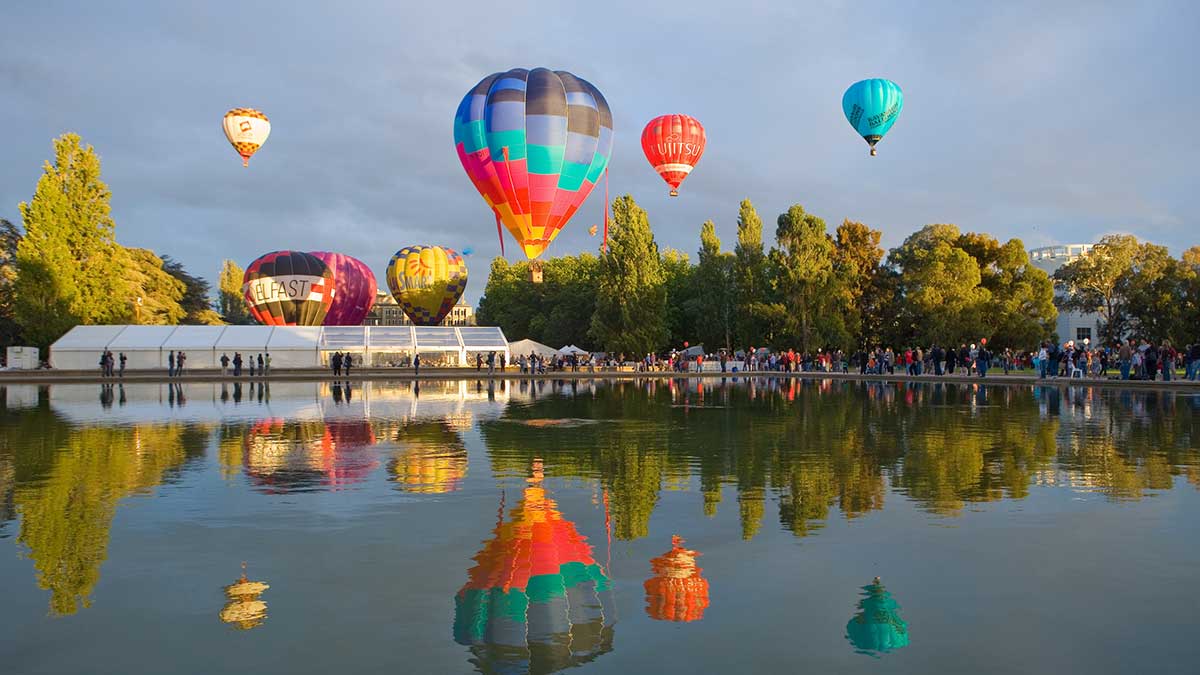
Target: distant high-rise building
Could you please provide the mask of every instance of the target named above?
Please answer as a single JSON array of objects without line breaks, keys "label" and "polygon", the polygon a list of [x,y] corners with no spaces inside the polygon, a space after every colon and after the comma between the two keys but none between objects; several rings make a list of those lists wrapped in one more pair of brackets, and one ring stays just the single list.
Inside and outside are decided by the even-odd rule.
[{"label": "distant high-rise building", "polygon": [[[1102,318],[1099,314],[1059,310],[1056,329],[1060,344],[1072,340],[1082,344],[1085,340],[1096,340]],[[1028,251],[1031,264],[1051,276],[1062,266],[1091,252],[1094,244],[1069,244],[1036,248]],[[1062,297],[1065,291],[1055,283],[1055,292],[1056,300]]]},{"label": "distant high-rise building", "polygon": [[[362,325],[379,326],[404,326],[411,325],[411,321],[389,292],[378,290],[375,303],[371,311],[364,320]],[[474,310],[472,306],[460,300],[452,309],[440,325],[445,326],[472,326],[476,325]]]}]

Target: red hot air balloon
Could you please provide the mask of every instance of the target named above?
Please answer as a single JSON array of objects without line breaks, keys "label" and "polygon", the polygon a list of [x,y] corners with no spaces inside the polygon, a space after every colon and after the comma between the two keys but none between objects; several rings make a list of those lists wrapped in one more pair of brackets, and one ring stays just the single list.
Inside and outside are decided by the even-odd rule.
[{"label": "red hot air balloon", "polygon": [[280,326],[321,326],[335,295],[331,269],[319,259],[307,253],[295,251],[276,251],[257,258],[246,270],[243,279],[244,297],[251,315],[261,324]]},{"label": "red hot air balloon", "polygon": [[641,141],[643,150],[648,161],[671,188],[670,196],[678,196],[678,188],[699,161],[706,147],[706,135],[703,127],[698,120],[686,115],[673,114],[657,117],[648,123],[643,131]]},{"label": "red hot air balloon", "polygon": [[319,251],[310,254],[323,262],[332,270],[335,290],[333,301],[326,315],[323,326],[352,326],[361,325],[374,304],[377,290],[377,282],[373,271],[363,262],[350,256],[338,253]]}]

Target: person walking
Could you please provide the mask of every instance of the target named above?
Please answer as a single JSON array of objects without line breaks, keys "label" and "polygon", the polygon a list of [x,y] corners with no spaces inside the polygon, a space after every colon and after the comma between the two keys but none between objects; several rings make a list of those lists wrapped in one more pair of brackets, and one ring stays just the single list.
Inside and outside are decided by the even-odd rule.
[{"label": "person walking", "polygon": [[225,376],[227,374],[227,370],[230,360],[227,353],[223,353],[221,357],[220,356],[221,372],[222,376]]},{"label": "person walking", "polygon": [[123,378],[124,373],[126,369],[127,357],[122,351],[119,355],[119,375]]},{"label": "person walking", "polygon": [[168,377],[173,377],[175,374],[175,352],[173,351],[169,351],[168,358]]}]

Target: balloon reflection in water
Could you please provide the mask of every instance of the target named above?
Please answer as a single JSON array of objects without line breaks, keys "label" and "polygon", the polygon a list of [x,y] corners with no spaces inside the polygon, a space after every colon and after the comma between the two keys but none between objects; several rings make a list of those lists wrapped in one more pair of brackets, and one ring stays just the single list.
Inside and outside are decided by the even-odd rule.
[{"label": "balloon reflection in water", "polygon": [[258,420],[250,428],[245,438],[243,460],[246,472],[253,482],[271,492],[290,492],[345,486],[363,481],[378,464],[376,456],[365,448],[375,443],[374,431],[367,420],[339,420],[300,422],[286,422],[281,418]]},{"label": "balloon reflection in water", "polygon": [[899,605],[884,588],[879,577],[875,577],[872,584],[862,587],[864,593],[858,604],[859,612],[847,623],[847,638],[855,647],[857,651],[869,654],[884,653],[907,646],[909,642],[907,625],[898,613]]},{"label": "balloon reflection in water", "polygon": [[267,617],[267,604],[259,598],[269,587],[267,583],[256,581],[249,581],[246,575],[246,565],[243,561],[242,568],[242,575],[238,580],[224,588],[227,602],[219,614],[221,621],[241,630],[249,630],[263,623]]},{"label": "balloon reflection in water", "polygon": [[696,565],[697,552],[683,547],[684,540],[675,534],[672,538],[672,550],[651,560],[653,575],[644,585],[646,596],[646,612],[652,619],[669,621],[688,622],[700,620],[709,604],[708,581],[701,576],[702,569]]},{"label": "balloon reflection in water", "polygon": [[426,494],[438,494],[452,492],[459,489],[468,469],[468,452],[460,435],[445,421],[432,422],[418,422],[406,424],[397,434],[397,441],[402,447],[388,466],[388,470],[401,491]]},{"label": "balloon reflection in water", "polygon": [[541,464],[537,461],[529,487],[525,488],[519,505],[510,511],[508,523],[503,521],[504,503],[493,537],[475,557],[476,565],[469,572],[469,580],[455,597],[454,637],[458,643],[470,646],[474,664],[480,672],[516,672],[549,673],[586,663],[613,649],[613,626],[610,582],[603,569],[592,557],[592,549],[571,521],[565,520],[542,486]]}]

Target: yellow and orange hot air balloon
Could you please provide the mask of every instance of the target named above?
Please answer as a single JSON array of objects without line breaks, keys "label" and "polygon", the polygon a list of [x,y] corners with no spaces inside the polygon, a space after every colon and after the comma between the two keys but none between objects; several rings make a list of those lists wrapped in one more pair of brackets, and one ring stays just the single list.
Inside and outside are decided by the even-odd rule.
[{"label": "yellow and orange hot air balloon", "polygon": [[386,271],[386,281],[393,296],[415,326],[437,326],[450,312],[465,290],[467,282],[467,268],[463,256],[452,249],[435,246],[414,245],[402,249],[393,256]]},{"label": "yellow and orange hot air balloon", "polygon": [[222,126],[228,140],[243,160],[243,165],[247,166],[251,156],[255,154],[266,141],[270,133],[271,125],[266,115],[260,111],[252,108],[236,108],[227,112],[224,117]]}]

